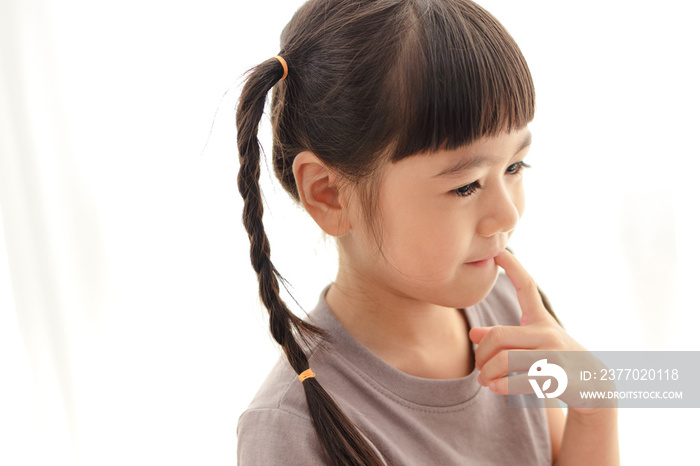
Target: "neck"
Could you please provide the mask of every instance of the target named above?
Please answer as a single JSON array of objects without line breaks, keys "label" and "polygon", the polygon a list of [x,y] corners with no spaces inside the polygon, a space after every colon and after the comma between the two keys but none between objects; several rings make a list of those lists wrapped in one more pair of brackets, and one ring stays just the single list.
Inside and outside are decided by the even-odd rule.
[{"label": "neck", "polygon": [[335,281],[326,295],[326,301],[337,319],[353,337],[377,356],[399,370],[418,377],[438,379],[449,379],[463,377],[472,372],[473,364],[467,324],[463,312],[453,308],[447,308],[399,294],[393,290],[385,288],[371,280],[365,280],[341,268]]}]

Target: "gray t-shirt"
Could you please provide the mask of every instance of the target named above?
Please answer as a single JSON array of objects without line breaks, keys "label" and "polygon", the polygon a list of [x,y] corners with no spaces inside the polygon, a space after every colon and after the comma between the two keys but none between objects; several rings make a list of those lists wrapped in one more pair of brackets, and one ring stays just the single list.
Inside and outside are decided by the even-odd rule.
[{"label": "gray t-shirt", "polygon": [[[309,315],[310,320],[328,331],[330,340],[314,347],[310,356],[310,365],[319,381],[387,462],[392,465],[551,465],[551,447],[545,410],[507,407],[507,396],[495,394],[477,382],[478,370],[460,379],[442,380],[419,378],[400,371],[381,360],[352,337],[333,315],[325,301],[326,288],[321,295],[318,305]],[[310,418],[302,384],[286,360],[281,358],[268,376],[247,410],[241,415],[238,425],[238,465],[257,465],[309,466],[326,464]],[[505,274],[501,274],[488,296],[479,303],[465,310],[470,327],[499,325],[519,325],[521,313],[515,290]]]}]

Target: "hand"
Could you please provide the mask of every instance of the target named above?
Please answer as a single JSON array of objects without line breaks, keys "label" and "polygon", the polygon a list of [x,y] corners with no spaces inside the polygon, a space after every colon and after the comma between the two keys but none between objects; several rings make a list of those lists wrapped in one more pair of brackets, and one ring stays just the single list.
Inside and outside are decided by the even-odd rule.
[{"label": "hand", "polygon": [[[601,368],[601,363],[589,353],[562,328],[545,308],[535,282],[515,257],[507,250],[495,257],[496,264],[503,268],[516,289],[519,304],[522,310],[521,326],[498,326],[473,328],[469,333],[470,338],[478,346],[475,352],[475,367],[480,371],[479,383],[496,393],[505,394],[534,393],[527,373],[503,377],[510,372],[527,372],[531,365],[539,358],[534,354],[521,353],[521,351],[557,351],[547,362],[561,366],[568,374],[578,374],[579,369]],[[564,393],[558,398],[567,403],[570,409],[586,412],[590,411],[591,403],[581,402],[577,388],[580,388],[578,381],[569,376],[569,385]],[[519,351],[511,359],[511,367],[509,367],[509,351]],[[580,353],[559,353],[573,351]]]}]

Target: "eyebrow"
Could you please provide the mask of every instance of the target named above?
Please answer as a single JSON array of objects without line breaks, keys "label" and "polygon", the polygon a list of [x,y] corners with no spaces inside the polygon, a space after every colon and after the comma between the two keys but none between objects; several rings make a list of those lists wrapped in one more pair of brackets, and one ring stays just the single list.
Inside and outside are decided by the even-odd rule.
[{"label": "eyebrow", "polygon": [[[467,157],[462,157],[453,164],[447,167],[437,174],[433,176],[433,178],[442,177],[464,172],[483,165],[492,166],[496,165],[501,160],[495,160],[495,161],[483,156],[471,156]],[[520,152],[532,143],[532,133],[528,132],[523,139],[515,153],[516,154]]]}]

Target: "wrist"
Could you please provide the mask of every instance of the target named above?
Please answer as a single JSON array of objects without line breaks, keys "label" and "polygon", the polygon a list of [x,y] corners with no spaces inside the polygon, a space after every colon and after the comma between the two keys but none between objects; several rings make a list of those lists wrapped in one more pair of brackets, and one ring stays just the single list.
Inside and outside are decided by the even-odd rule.
[{"label": "wrist", "polygon": [[582,424],[589,425],[602,425],[617,421],[617,407],[613,408],[569,408],[567,411],[567,418],[571,418],[572,421],[576,421]]}]

